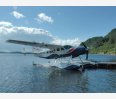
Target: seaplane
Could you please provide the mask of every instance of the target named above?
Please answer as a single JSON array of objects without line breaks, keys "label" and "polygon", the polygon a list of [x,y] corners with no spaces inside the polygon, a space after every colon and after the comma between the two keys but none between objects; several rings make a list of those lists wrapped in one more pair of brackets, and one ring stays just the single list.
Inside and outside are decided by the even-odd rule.
[{"label": "seaplane", "polygon": [[36,53],[33,54],[37,54],[35,55],[41,58],[49,59],[53,59],[55,60],[64,58],[69,57],[70,57],[70,59],[67,64],[66,62],[65,65],[63,65],[64,63],[61,62],[63,67],[63,68],[68,69],[72,69],[70,70],[74,69],[78,70],[79,69],[84,70],[83,65],[79,65],[75,64],[69,61],[77,57],[79,57],[79,58],[81,62],[81,64],[83,64],[83,62],[81,58],[78,56],[85,54],[86,54],[86,60],[88,60],[89,49],[82,41],[82,45],[77,47],[69,45],[63,45],[65,46],[61,45],[49,44],[46,43],[34,42],[27,41],[17,40],[10,39],[5,42],[11,43],[25,45],[35,47],[43,48],[47,48],[49,50],[45,51]]}]

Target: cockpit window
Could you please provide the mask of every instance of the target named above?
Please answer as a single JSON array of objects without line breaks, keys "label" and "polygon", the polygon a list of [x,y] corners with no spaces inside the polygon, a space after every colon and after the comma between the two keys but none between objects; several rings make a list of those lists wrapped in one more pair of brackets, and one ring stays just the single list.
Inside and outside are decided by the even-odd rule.
[{"label": "cockpit window", "polygon": [[73,46],[67,45],[65,45],[64,47],[65,49],[69,49]]}]

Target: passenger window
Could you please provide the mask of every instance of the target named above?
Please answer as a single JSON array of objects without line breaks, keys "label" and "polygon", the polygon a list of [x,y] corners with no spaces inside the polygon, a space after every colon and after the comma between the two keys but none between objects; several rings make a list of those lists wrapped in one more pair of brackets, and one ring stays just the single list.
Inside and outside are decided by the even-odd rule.
[{"label": "passenger window", "polygon": [[71,48],[71,46],[69,45],[65,45],[64,48],[67,49]]},{"label": "passenger window", "polygon": [[57,47],[57,51],[60,51],[59,47],[58,49]]},{"label": "passenger window", "polygon": [[61,50],[64,50],[64,48],[61,48]]}]

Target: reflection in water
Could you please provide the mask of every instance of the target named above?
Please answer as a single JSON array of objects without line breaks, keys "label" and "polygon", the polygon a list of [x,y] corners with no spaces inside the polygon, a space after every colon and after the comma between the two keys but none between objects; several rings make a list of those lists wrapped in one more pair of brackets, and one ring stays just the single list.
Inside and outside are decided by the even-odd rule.
[{"label": "reflection in water", "polygon": [[113,71],[109,71],[107,78],[107,81],[109,85],[107,88],[109,88],[108,92],[116,92],[116,70],[111,70]]},{"label": "reflection in water", "polygon": [[85,74],[78,71],[70,71],[56,68],[52,67],[48,68],[42,67],[36,67],[34,68],[33,69],[33,74],[30,84],[30,88],[31,92],[61,92],[59,93],[66,92],[88,92],[88,82],[86,72]]},{"label": "reflection in water", "polygon": [[63,70],[56,68],[52,68],[51,73],[49,75],[48,82],[48,86],[51,92],[87,92],[88,90],[87,88],[88,82],[86,74],[84,74],[78,71],[71,71],[65,70],[61,69]]},{"label": "reflection in water", "polygon": [[96,70],[92,70],[92,71],[90,70],[86,70],[86,72],[88,76],[88,92],[97,92],[101,93],[104,92],[102,93],[106,92],[104,93],[109,92],[116,92],[116,74],[116,70],[113,70],[115,73],[112,73],[112,70],[104,70],[105,69],[101,70],[103,69],[100,69]]},{"label": "reflection in water", "polygon": [[[33,66],[31,65],[33,60],[36,60],[35,57],[26,55],[27,56],[21,55],[4,54],[0,55],[0,92],[32,92],[36,93],[43,92],[60,92],[58,93],[65,92],[116,92],[116,70],[104,70],[100,69],[94,70],[85,70],[85,72],[74,71],[70,71],[56,68],[52,67],[47,68],[45,67],[39,67]],[[103,58],[101,55],[92,55],[88,57],[92,59],[94,59],[105,60],[103,61],[111,60],[111,59],[116,61],[116,57],[114,56],[108,56]],[[37,58],[39,62],[41,62],[45,63],[45,61],[41,59]]]},{"label": "reflection in water", "polygon": [[116,75],[115,70],[113,74],[112,71],[100,70],[95,70],[89,71],[91,70],[87,70],[84,72],[74,71],[70,71],[56,68],[50,67],[52,68],[36,67],[35,67],[33,71],[33,75],[30,84],[30,91],[33,92],[54,92],[58,93],[69,92],[75,92],[79,93],[83,92],[115,92],[116,90],[116,81],[115,77]]}]

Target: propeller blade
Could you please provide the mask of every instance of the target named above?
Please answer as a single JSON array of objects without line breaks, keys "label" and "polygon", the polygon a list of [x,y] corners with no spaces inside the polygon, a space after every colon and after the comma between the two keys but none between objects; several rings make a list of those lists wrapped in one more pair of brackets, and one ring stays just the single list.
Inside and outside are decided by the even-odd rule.
[{"label": "propeller blade", "polygon": [[82,45],[86,48],[88,47],[82,42]]}]

